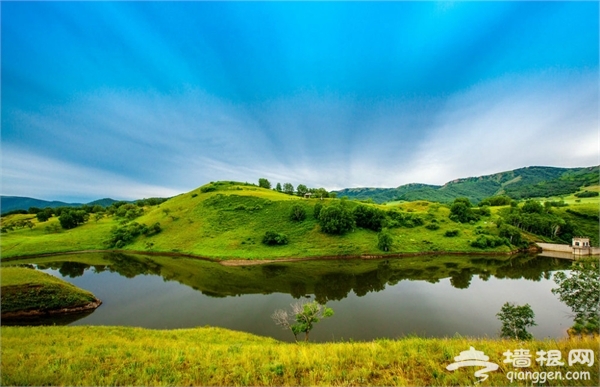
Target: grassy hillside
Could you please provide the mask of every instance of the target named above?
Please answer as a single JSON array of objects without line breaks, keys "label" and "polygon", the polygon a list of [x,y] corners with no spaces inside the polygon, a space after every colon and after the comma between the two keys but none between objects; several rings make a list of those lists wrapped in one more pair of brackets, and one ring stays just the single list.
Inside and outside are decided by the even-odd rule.
[{"label": "grassy hillside", "polygon": [[[33,215],[13,215],[2,218],[2,226],[21,224],[29,224],[3,234],[0,243],[3,258],[44,253],[110,249],[191,254],[222,259],[236,258],[251,259],[353,255],[379,255],[404,253],[467,252],[477,253],[485,250],[470,245],[483,235],[497,236],[499,232],[496,222],[503,207],[491,207],[491,216],[483,216],[477,222],[458,223],[449,219],[450,210],[448,206],[423,201],[405,202],[384,205],[364,204],[353,201],[345,201],[345,206],[351,210],[362,204],[410,220],[389,229],[392,245],[388,252],[378,248],[378,233],[369,229],[357,228],[343,235],[331,235],[323,232],[318,220],[313,216],[315,204],[327,206],[342,202],[338,199],[305,199],[242,183],[218,182],[175,197],[159,205],[145,207],[141,216],[131,220],[116,215],[93,218],[78,227],[68,230],[62,229],[56,217],[40,223]],[[578,234],[590,236],[594,245],[598,244],[598,215],[599,197],[579,198],[571,195],[567,197],[567,207],[553,207],[553,211],[571,222]],[[117,228],[121,234],[130,232],[136,223],[151,227],[159,222],[161,231],[137,236],[130,241],[117,245],[108,243]],[[286,234],[289,244],[272,246],[261,243],[267,230]],[[299,222],[291,220],[290,213],[295,204],[306,210],[306,219]],[[486,248],[486,252],[506,253],[517,248],[503,245],[492,248]],[[550,240],[545,237],[524,233],[526,241]],[[456,236],[448,237],[448,232],[454,232]],[[552,198],[541,200],[562,200]]]},{"label": "grassy hillside", "polygon": [[[218,258],[244,258],[248,259],[375,254],[384,254],[377,246],[377,232],[359,228],[344,235],[329,235],[322,232],[317,220],[313,217],[314,207],[317,203],[329,205],[337,199],[304,199],[249,185],[231,182],[223,182],[210,185],[214,190],[206,193],[206,186],[175,197],[157,206],[145,207],[144,214],[133,221],[150,226],[158,222],[163,231],[151,236],[139,236],[122,248],[128,250],[185,253]],[[449,211],[447,207],[427,202],[413,202],[392,206],[375,206],[387,210],[394,209],[404,217],[418,217],[423,224],[412,227],[398,227],[390,230],[393,241],[392,248],[386,253],[409,253],[442,251],[465,252],[481,252],[469,244],[481,233],[497,234],[497,229],[490,217],[473,224],[459,224],[448,219]],[[4,226],[27,218],[34,224],[33,228],[24,227],[4,234],[1,239],[2,257],[7,257],[33,254],[98,249],[107,249],[107,242],[114,227],[126,227],[127,221],[114,215],[97,220],[91,219],[82,225],[70,230],[61,229],[55,216],[41,224],[32,215],[14,215],[1,219]],[[268,230],[286,234],[290,243],[282,246],[269,246],[260,242]],[[307,217],[302,223],[290,220],[291,208],[297,203],[306,209]],[[458,230],[458,236],[452,238],[444,237],[444,233],[449,230]],[[511,249],[505,245],[491,250],[498,252],[507,252]],[[425,227],[434,222],[439,229],[432,230]],[[350,209],[359,204],[351,201],[346,204]]]},{"label": "grassy hillside", "polygon": [[337,191],[339,197],[346,196],[352,199],[363,200],[370,199],[377,203],[403,200],[407,201],[424,200],[445,203],[451,202],[458,197],[466,197],[475,203],[487,197],[504,194],[516,199],[562,195],[566,195],[576,192],[582,187],[599,184],[599,166],[586,168],[529,167],[483,176],[457,179],[440,186],[420,184],[409,184],[394,188],[354,188]]},{"label": "grassy hillside", "polygon": [[97,300],[91,293],[76,287],[75,286],[53,276],[32,269],[12,267],[0,268],[1,286],[1,295],[2,313],[35,310],[44,311],[65,308],[81,307]]},{"label": "grassy hillside", "polygon": [[[599,339],[530,341],[526,342],[469,338],[429,339],[413,337],[395,340],[380,339],[372,342],[310,343],[295,344],[279,342],[273,339],[217,328],[203,328],[172,330],[154,330],[120,327],[1,327],[1,347],[2,385],[258,385],[397,385],[401,386],[450,385],[473,385],[478,381],[473,372],[481,368],[466,367],[450,372],[445,367],[454,362],[454,358],[471,347],[484,352],[500,369],[490,373],[485,385],[531,385],[532,381],[516,381],[512,383],[507,379],[507,373],[521,370],[503,362],[505,351],[520,348],[528,349],[533,353],[540,350],[559,350],[564,360],[571,349],[592,349],[598,360]],[[551,385],[598,385],[598,367],[577,364],[572,366],[558,367],[561,372],[586,372],[580,380],[553,380]],[[534,361],[527,371],[535,372],[557,370],[544,368]]]}]

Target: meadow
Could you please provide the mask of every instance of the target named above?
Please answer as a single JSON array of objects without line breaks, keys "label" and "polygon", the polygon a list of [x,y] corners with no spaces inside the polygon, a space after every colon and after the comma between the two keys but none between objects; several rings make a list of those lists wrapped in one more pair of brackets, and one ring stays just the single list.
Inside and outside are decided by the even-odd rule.
[{"label": "meadow", "polygon": [[[508,350],[528,349],[533,353],[542,350],[559,350],[565,360],[571,349],[593,349],[598,360],[599,338],[532,341],[526,342],[458,337],[439,339],[408,337],[395,340],[383,339],[370,342],[301,343],[297,344],[279,342],[273,339],[217,328],[203,328],[172,330],[153,330],[123,327],[85,327],[1,327],[2,359],[2,385],[256,385],[395,385],[404,386],[437,385],[444,386],[477,384],[478,380],[474,375],[478,367],[466,367],[450,372],[446,368],[460,352],[468,350],[470,346],[490,357],[490,361],[499,364],[499,370],[489,373],[489,378],[482,385],[531,385],[532,381],[516,381],[510,384],[506,373],[516,370],[511,363],[503,363],[503,353]],[[598,366],[578,365],[548,368],[533,361],[527,372],[552,371],[584,371],[589,380],[554,380],[551,385],[598,385]]]}]

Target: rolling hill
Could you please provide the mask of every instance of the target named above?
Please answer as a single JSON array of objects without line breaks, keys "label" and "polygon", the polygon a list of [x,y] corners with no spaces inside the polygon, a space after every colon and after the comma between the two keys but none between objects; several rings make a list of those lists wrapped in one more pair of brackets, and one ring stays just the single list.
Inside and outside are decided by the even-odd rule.
[{"label": "rolling hill", "polygon": [[582,187],[599,184],[600,170],[598,166],[579,168],[563,168],[534,166],[477,177],[461,178],[446,183],[442,186],[419,184],[409,184],[400,186],[396,188],[348,188],[337,191],[338,197],[346,196],[350,199],[365,200],[371,199],[376,203],[403,200],[407,201],[424,200],[435,202],[446,203],[452,202],[456,197],[466,197],[476,204],[484,198],[496,195],[507,195],[514,199],[520,199],[566,195],[576,192]]},{"label": "rolling hill", "polygon": [[66,207],[79,207],[86,204],[90,206],[99,205],[103,207],[107,207],[116,202],[116,200],[108,198],[101,199],[86,203],[68,203],[60,201],[49,201],[27,197],[11,196],[0,196],[0,209],[2,214],[16,210],[27,210],[31,207],[44,208],[51,207],[49,208]]}]

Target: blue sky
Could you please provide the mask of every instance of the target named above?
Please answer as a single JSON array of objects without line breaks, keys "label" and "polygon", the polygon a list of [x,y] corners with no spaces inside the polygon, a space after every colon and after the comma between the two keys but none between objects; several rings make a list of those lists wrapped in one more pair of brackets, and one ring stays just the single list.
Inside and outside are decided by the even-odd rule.
[{"label": "blue sky", "polygon": [[107,196],[124,199],[181,194],[213,180],[237,180],[255,182],[260,178],[331,189],[362,186],[392,187],[413,182],[442,184],[455,178],[482,175],[532,165],[569,167],[599,165],[598,111],[599,107],[599,6],[597,2],[555,2],[241,3],[151,3],[1,3],[2,194],[66,200],[91,200]]}]

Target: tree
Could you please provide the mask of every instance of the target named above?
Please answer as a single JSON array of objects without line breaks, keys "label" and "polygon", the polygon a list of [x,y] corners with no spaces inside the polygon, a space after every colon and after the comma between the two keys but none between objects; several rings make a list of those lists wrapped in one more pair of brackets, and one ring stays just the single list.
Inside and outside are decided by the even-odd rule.
[{"label": "tree", "polygon": [[259,187],[266,188],[266,189],[270,189],[271,187],[271,183],[265,178],[259,178]]},{"label": "tree", "polygon": [[598,261],[591,259],[583,259],[573,262],[569,278],[564,272],[559,272],[554,275],[554,281],[560,287],[552,289],[552,293],[559,295],[559,299],[572,309],[575,315],[575,324],[572,328],[576,333],[585,332],[591,333],[598,331],[599,320],[600,286],[600,270]]},{"label": "tree", "polygon": [[319,222],[323,231],[329,234],[343,234],[354,229],[355,225],[354,217],[349,209],[344,205],[337,203],[323,208],[319,214]]},{"label": "tree", "polygon": [[298,196],[303,197],[308,191],[308,187],[307,189],[306,185],[300,184],[297,187],[297,192]]},{"label": "tree", "polygon": [[529,304],[519,306],[512,303],[506,302],[502,307],[500,312],[496,315],[502,323],[501,333],[501,337],[505,338],[523,340],[529,340],[534,337],[527,331],[527,327],[537,325],[534,320],[535,315]]},{"label": "tree", "polygon": [[288,239],[286,235],[281,233],[279,233],[272,231],[267,231],[263,237],[262,242],[263,244],[270,245],[284,245],[288,243]]},{"label": "tree", "polygon": [[283,188],[283,192],[290,195],[293,195],[294,191],[294,188],[292,184],[290,183],[284,183]]},{"label": "tree", "polygon": [[278,182],[276,185],[275,190],[279,192],[282,192],[282,187],[280,183]]},{"label": "tree", "polygon": [[275,311],[271,317],[277,325],[281,326],[285,329],[290,329],[294,335],[296,343],[298,340],[297,335],[305,332],[305,341],[309,341],[309,333],[314,327],[314,325],[324,318],[330,317],[334,314],[332,309],[320,304],[316,301],[308,302],[299,302],[301,301],[291,304],[292,309],[291,313],[285,310],[280,309]]},{"label": "tree", "polygon": [[387,229],[383,229],[382,231],[378,233],[378,248],[383,251],[390,251],[388,250],[392,247],[393,241],[392,237],[391,235]]},{"label": "tree", "polygon": [[453,203],[450,209],[450,214],[449,218],[454,221],[462,223],[467,223],[471,221],[475,221],[479,220],[479,216],[473,212],[471,203],[468,198],[456,198]]},{"label": "tree", "polygon": [[292,206],[290,214],[290,219],[294,221],[300,222],[304,220],[306,217],[306,211],[304,207],[298,204],[296,204]]}]

